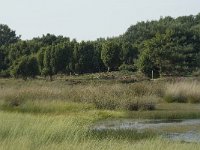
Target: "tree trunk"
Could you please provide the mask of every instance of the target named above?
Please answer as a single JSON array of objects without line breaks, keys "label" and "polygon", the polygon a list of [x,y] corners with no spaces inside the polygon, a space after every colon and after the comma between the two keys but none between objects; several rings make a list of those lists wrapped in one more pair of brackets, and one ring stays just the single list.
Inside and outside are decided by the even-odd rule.
[{"label": "tree trunk", "polygon": [[50,81],[53,81],[52,75],[50,75]]},{"label": "tree trunk", "polygon": [[110,67],[108,67],[107,70],[107,72],[110,72]]},{"label": "tree trunk", "polygon": [[162,78],[162,66],[160,64],[159,71],[159,77]]}]

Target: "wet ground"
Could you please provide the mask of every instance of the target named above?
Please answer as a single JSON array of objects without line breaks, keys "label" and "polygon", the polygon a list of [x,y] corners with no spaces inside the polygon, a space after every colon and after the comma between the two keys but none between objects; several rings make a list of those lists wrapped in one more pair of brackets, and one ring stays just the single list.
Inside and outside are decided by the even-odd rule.
[{"label": "wet ground", "polygon": [[131,129],[139,131],[137,132],[142,132],[148,130],[154,131],[159,133],[160,134],[162,138],[169,139],[175,141],[194,142],[200,142],[200,119],[196,119],[192,120],[193,119],[183,120],[137,120],[123,119],[121,120],[108,120],[99,122],[95,124],[92,128],[96,130],[106,130],[111,129],[115,130],[120,129]]}]

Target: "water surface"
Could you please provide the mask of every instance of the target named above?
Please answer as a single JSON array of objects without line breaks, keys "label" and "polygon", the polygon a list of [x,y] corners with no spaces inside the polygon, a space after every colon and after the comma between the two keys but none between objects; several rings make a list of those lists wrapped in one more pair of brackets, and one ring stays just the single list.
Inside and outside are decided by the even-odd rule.
[{"label": "water surface", "polygon": [[156,131],[154,132],[160,133],[161,137],[167,139],[169,139],[175,141],[194,142],[200,142],[200,119],[195,119],[177,120],[140,120],[126,119],[122,119],[120,120],[109,120],[97,122],[92,128],[92,129],[99,130],[107,130],[114,129],[112,130],[125,129],[131,129],[136,130],[139,132],[143,132],[147,130]]}]

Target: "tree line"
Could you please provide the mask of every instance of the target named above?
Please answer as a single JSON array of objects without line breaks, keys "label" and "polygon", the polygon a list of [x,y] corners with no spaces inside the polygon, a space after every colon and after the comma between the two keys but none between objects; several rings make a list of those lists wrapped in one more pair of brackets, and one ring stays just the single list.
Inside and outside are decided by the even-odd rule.
[{"label": "tree line", "polygon": [[79,74],[90,73],[119,70],[140,71],[150,77],[152,70],[157,74],[157,76],[189,75],[199,71],[200,67],[200,14],[196,15],[184,16],[176,18],[168,17],[158,19],[160,20],[154,21],[140,22],[130,27],[124,34],[117,37],[109,38],[100,38],[94,41],[87,41],[77,42],[74,38],[72,41],[69,37],[57,36],[50,34],[28,40],[23,40],[11,29],[6,25],[0,23],[0,76],[5,77],[12,76],[18,78],[33,78],[38,75],[47,76],[51,78],[53,75],[60,74]]}]

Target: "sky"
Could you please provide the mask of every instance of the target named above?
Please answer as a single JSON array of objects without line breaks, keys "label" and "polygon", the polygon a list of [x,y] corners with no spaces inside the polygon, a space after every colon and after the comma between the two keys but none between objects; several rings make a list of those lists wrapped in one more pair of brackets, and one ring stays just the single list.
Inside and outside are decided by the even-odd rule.
[{"label": "sky", "polygon": [[69,37],[72,39],[77,39],[78,41],[85,40],[94,40],[101,37],[111,37],[120,35],[124,33],[130,26],[135,24],[140,21],[143,21],[159,19],[161,17],[169,16],[176,17],[186,15],[197,15],[200,11],[200,0],[0,0],[0,24],[6,24],[12,29],[16,31],[17,35],[21,35],[21,38],[25,40],[40,36],[49,33],[57,35],[61,35]]}]

